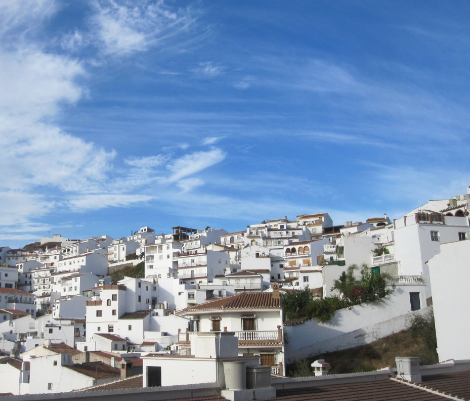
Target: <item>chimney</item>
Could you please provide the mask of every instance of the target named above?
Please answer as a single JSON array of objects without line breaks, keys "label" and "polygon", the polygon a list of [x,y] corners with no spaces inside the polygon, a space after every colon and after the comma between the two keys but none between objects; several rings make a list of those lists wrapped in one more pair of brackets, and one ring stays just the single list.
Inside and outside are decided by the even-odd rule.
[{"label": "chimney", "polygon": [[90,353],[91,352],[87,351],[85,353],[85,363],[89,363],[90,361]]},{"label": "chimney", "polygon": [[279,285],[278,283],[274,283],[273,286],[273,296],[272,294],[273,299],[278,299],[280,298]]},{"label": "chimney", "polygon": [[123,380],[127,378],[129,376],[132,364],[131,363],[127,363],[124,359],[120,362],[120,379]]},{"label": "chimney", "polygon": [[401,378],[408,381],[418,383],[422,382],[422,378],[420,372],[420,357],[395,357],[397,369],[397,377]]},{"label": "chimney", "polygon": [[326,362],[325,361],[324,359],[320,359],[315,361],[311,364],[311,366],[314,370],[315,376],[324,376],[328,375],[328,372],[330,368],[330,364]]}]

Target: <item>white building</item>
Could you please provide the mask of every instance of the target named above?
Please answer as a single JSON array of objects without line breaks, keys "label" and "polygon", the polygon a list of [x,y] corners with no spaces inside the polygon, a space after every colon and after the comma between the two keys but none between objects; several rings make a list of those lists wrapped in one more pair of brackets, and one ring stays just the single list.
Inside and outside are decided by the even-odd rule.
[{"label": "white building", "polygon": [[467,317],[470,300],[467,285],[470,279],[470,240],[441,244],[440,253],[432,257],[427,263],[430,272],[435,322],[439,360],[443,361],[455,358],[470,359],[470,347],[468,343],[468,334],[470,330],[470,322]]},{"label": "white building", "polygon": [[[280,293],[276,290],[272,292],[244,292],[224,298],[211,301],[188,308],[178,313],[179,316],[191,317],[194,332],[234,332],[238,340],[238,355],[250,355],[257,356],[263,366],[271,366],[273,374],[284,374],[284,341],[282,327],[283,323]],[[188,340],[183,332],[178,343],[181,349],[188,349]],[[189,338],[190,343],[195,334],[190,333]]]},{"label": "white building", "polygon": [[0,288],[17,288],[18,280],[18,270],[14,267],[0,267]]}]

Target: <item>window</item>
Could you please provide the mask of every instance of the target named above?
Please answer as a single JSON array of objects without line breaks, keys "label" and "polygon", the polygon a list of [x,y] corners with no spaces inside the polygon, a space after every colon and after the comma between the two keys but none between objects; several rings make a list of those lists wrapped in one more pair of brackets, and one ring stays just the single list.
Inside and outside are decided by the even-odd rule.
[{"label": "window", "polygon": [[255,317],[251,318],[246,317],[248,318],[242,318],[242,328],[244,331],[251,330],[256,330],[255,325]]},{"label": "window", "polygon": [[429,232],[431,233],[431,241],[439,241],[439,232],[437,231],[433,231]]},{"label": "window", "polygon": [[195,298],[195,294],[193,293],[188,293],[188,299],[194,299]]},{"label": "window", "polygon": [[108,332],[110,333],[114,332],[114,327],[111,323],[109,326],[108,324]]},{"label": "window", "polygon": [[458,233],[459,237],[459,241],[466,240],[467,238],[467,233],[465,232],[460,232]]},{"label": "window", "polygon": [[101,331],[101,327],[99,325],[97,328],[98,333],[99,332]]},{"label": "window", "polygon": [[161,367],[149,367],[151,366],[147,367],[147,387],[160,387],[161,385]]},{"label": "window", "polygon": [[220,331],[220,320],[212,320],[212,327],[211,331]]},{"label": "window", "polygon": [[117,301],[117,294],[113,294],[112,297],[112,301]]},{"label": "window", "polygon": [[53,362],[53,366],[57,366],[57,362],[55,359]]},{"label": "window", "polygon": [[52,383],[48,383],[48,390],[52,390],[53,386],[53,384]]},{"label": "window", "polygon": [[138,288],[141,288],[141,282],[138,283]]},{"label": "window", "polygon": [[96,310],[96,317],[102,317],[102,310]]},{"label": "window", "polygon": [[118,350],[118,344],[114,344],[114,350]]},{"label": "window", "polygon": [[13,285],[10,283],[5,283],[5,288],[13,288]]},{"label": "window", "polygon": [[309,282],[309,277],[307,276],[303,276],[303,281],[304,283]]},{"label": "window", "polygon": [[111,299],[108,299],[107,302],[107,306],[111,306]]},{"label": "window", "polygon": [[421,310],[420,303],[420,296],[419,298],[420,293],[418,292],[410,292],[410,299],[411,311]]},{"label": "window", "polygon": [[53,328],[49,328],[49,333],[53,333]]},{"label": "window", "polygon": [[115,316],[116,315],[116,311],[114,308],[112,311],[112,315]]},{"label": "window", "polygon": [[141,302],[141,297],[139,294],[138,298],[138,302]]}]

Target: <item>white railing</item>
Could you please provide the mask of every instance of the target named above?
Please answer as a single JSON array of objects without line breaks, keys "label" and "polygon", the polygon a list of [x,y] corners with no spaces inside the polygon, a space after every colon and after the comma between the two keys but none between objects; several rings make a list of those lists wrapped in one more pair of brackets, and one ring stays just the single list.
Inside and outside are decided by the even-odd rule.
[{"label": "white railing", "polygon": [[398,285],[424,285],[424,281],[421,275],[396,275],[391,277],[387,280],[393,284]]},{"label": "white railing", "polygon": [[275,366],[271,366],[271,375],[283,376],[282,375],[282,371],[281,373],[280,366],[278,365],[273,365]]},{"label": "white railing", "polygon": [[336,253],[336,247],[337,247],[336,245],[326,244],[324,246],[324,253]]},{"label": "white railing", "polygon": [[239,341],[280,341],[279,336],[279,331],[259,331],[253,330],[255,331],[236,331],[235,334]]},{"label": "white railing", "polygon": [[395,261],[395,257],[394,254],[386,254],[378,256],[373,256],[372,259],[372,265],[381,264],[393,262]]}]

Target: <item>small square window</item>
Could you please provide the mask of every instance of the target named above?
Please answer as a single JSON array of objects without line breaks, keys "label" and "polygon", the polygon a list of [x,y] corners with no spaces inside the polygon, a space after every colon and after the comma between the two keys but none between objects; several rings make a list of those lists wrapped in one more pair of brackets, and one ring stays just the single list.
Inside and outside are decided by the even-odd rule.
[{"label": "small square window", "polygon": [[116,315],[116,310],[114,310],[116,309],[112,310],[112,315]]},{"label": "small square window", "polygon": [[128,325],[128,331],[131,331],[132,329],[132,325]]},{"label": "small square window", "polygon": [[460,232],[458,233],[459,237],[459,241],[466,240],[467,238],[467,233],[465,232]]},{"label": "small square window", "polygon": [[98,333],[99,332],[101,331],[101,327],[99,325],[97,328]]},{"label": "small square window", "polygon": [[96,317],[102,317],[102,310],[96,310]]},{"label": "small square window", "polygon": [[303,282],[309,282],[309,277],[307,276],[303,276]]},{"label": "small square window", "polygon": [[49,333],[53,333],[53,328],[49,328]]},{"label": "small square window", "polygon": [[55,359],[53,362],[53,366],[57,366],[57,362]]},{"label": "small square window", "polygon": [[117,294],[112,294],[112,301],[117,301]]},{"label": "small square window", "polygon": [[53,384],[52,383],[48,383],[48,390],[52,390],[53,386]]},{"label": "small square window", "polygon": [[439,241],[439,232],[437,231],[433,231],[429,232],[431,233],[431,241]]},{"label": "small square window", "polygon": [[114,326],[112,325],[108,325],[108,332],[110,333],[114,332]]}]

